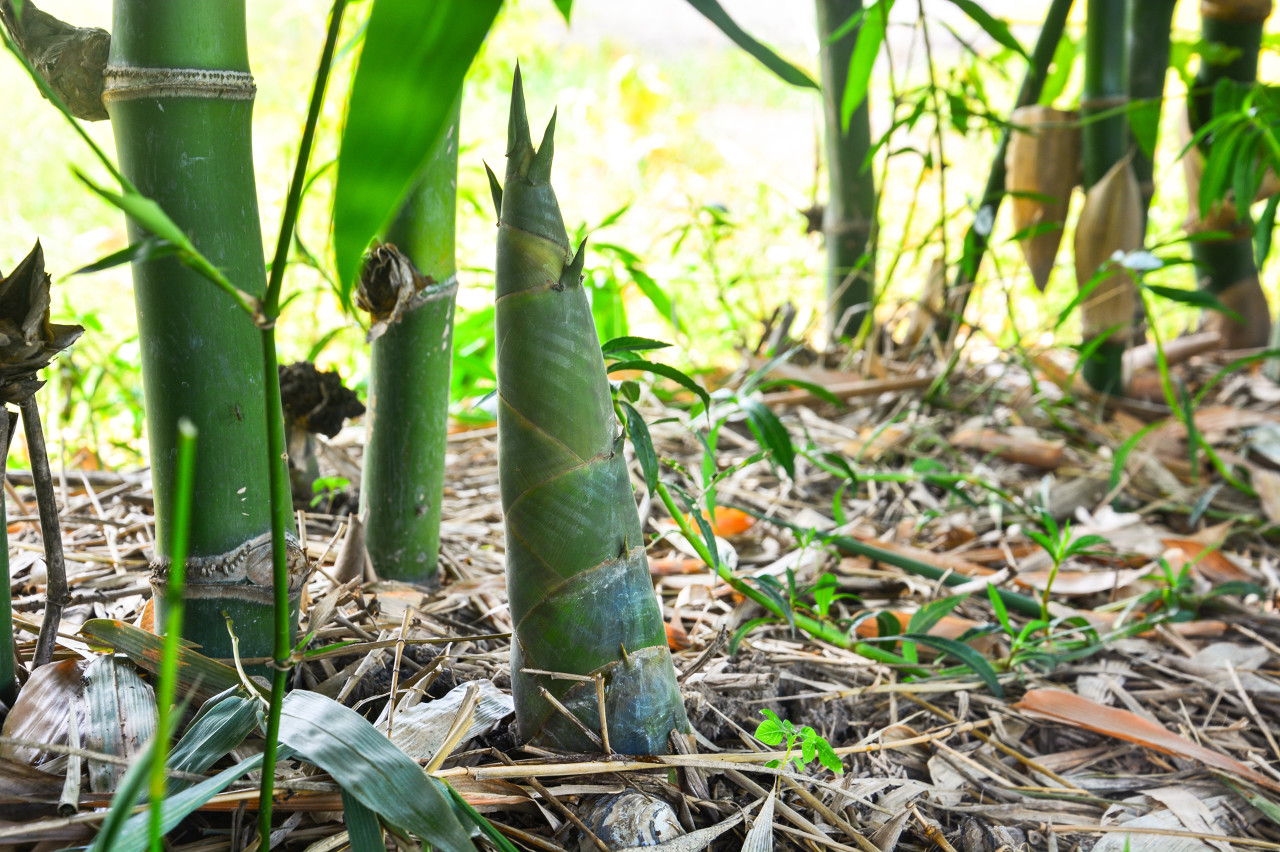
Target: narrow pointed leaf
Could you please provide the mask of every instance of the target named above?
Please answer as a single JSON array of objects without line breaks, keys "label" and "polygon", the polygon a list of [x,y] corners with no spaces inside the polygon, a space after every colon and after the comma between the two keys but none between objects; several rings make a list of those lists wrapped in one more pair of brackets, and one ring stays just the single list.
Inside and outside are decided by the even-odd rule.
[{"label": "narrow pointed leaf", "polygon": [[647,425],[637,410],[629,403],[623,400],[619,400],[627,418],[627,429],[643,472],[648,491],[652,495],[658,482],[659,471],[657,457]]},{"label": "narrow pointed leaf", "polygon": [[347,828],[351,852],[385,852],[385,840],[383,830],[375,812],[366,806],[344,788],[341,792],[344,820]]},{"label": "narrow pointed leaf", "polygon": [[152,236],[143,239],[74,271],[71,275],[89,274],[131,263],[162,258],[176,254],[180,248],[160,237]]},{"label": "narrow pointed leaf", "polygon": [[858,32],[854,49],[850,58],[843,101],[841,105],[841,126],[847,133],[853,113],[865,98],[874,64],[884,39],[887,20],[894,0],[878,0],[865,9],[862,24]]},{"label": "narrow pointed leaf", "polygon": [[370,13],[361,58],[352,84],[339,155],[333,214],[335,260],[343,298],[348,302],[355,283],[359,261],[369,242],[386,228],[449,118],[465,75],[486,36],[502,0],[376,0]]},{"label": "narrow pointed leaf", "polygon": [[694,393],[702,402],[705,407],[710,408],[710,398],[708,393],[689,376],[676,368],[661,363],[642,360],[630,360],[611,364],[608,368],[609,373],[625,370],[636,370],[650,372],[668,378]]},{"label": "narrow pointed leaf", "polygon": [[1025,50],[1010,31],[1008,24],[994,17],[979,4],[973,0],[950,0],[997,42],[1015,51],[1025,58],[1029,58]]},{"label": "narrow pointed leaf", "polygon": [[809,75],[768,48],[742,29],[725,10],[718,0],[688,0],[689,4],[713,23],[736,44],[784,81],[795,86],[807,88],[818,89],[818,85]]},{"label": "narrow pointed leaf", "polygon": [[994,668],[982,654],[971,647],[955,640],[923,633],[911,633],[903,635],[903,639],[932,647],[954,657],[963,665],[971,669],[984,683],[995,697],[999,698],[1003,697],[1003,691]]},{"label": "narrow pointed leaf", "polygon": [[446,852],[474,852],[466,831],[455,818],[442,786],[358,713],[320,694],[296,689],[286,697],[281,712],[280,739],[302,757],[330,774],[340,787],[391,824],[414,833],[433,846]]}]

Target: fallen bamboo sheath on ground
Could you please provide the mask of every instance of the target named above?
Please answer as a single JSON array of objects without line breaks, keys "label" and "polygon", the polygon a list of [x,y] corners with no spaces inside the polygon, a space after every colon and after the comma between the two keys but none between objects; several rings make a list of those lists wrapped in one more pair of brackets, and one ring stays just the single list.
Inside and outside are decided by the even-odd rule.
[{"label": "fallen bamboo sheath on ground", "polygon": [[[883,393],[928,387],[937,378],[936,374],[926,376],[860,380],[853,380],[837,384],[828,385],[824,388],[830,395],[842,400],[864,396],[873,396]],[[797,405],[824,401],[822,397],[807,390],[792,390],[763,395],[763,401],[770,405]]]}]

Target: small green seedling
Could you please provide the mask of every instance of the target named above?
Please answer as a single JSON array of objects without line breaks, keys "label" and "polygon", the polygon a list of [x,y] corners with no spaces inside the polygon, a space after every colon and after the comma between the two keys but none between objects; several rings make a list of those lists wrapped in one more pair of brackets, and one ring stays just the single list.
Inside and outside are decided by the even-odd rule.
[{"label": "small green seedling", "polygon": [[342,491],[350,485],[350,480],[342,476],[319,477],[312,483],[313,497],[310,504],[313,508]]},{"label": "small green seedling", "polygon": [[[843,774],[843,768],[839,757],[828,741],[809,726],[798,728],[791,722],[780,718],[770,710],[762,708],[761,713],[767,718],[757,726],[755,737],[765,744],[776,746],[786,742],[786,754],[782,760],[774,760],[767,763],[768,767],[777,768],[789,761],[794,761],[798,771],[802,771],[804,767],[816,758],[823,766],[838,775]],[[792,755],[798,742],[800,749],[799,755]]]}]

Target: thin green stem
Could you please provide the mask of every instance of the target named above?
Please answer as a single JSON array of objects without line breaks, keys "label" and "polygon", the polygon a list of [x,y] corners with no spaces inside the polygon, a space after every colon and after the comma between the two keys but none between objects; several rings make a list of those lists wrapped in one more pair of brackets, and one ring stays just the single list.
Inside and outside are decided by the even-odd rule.
[{"label": "thin green stem", "polygon": [[286,455],[283,415],[275,340],[274,323],[280,312],[280,294],[289,247],[295,227],[308,166],[343,14],[348,0],[334,0],[293,175],[291,180],[263,305],[266,322],[261,329],[262,354],[266,407],[270,489],[274,611],[274,643],[271,699],[268,711],[259,800],[259,848],[268,849],[271,829],[273,790],[281,711],[292,652],[289,597],[289,581],[285,534],[292,521],[292,502],[286,467],[280,460]]},{"label": "thin green stem", "polygon": [[162,808],[166,792],[165,766],[168,754],[173,722],[171,709],[175,699],[178,678],[177,669],[184,615],[185,565],[189,532],[194,474],[194,458],[197,430],[190,420],[182,418],[178,425],[177,465],[174,486],[174,502],[169,555],[168,596],[163,652],[156,691],[157,713],[156,745],[152,752],[149,832],[151,852],[160,852],[163,848]]},{"label": "thin green stem", "polygon": [[929,675],[926,671],[913,667],[910,660],[866,643],[853,641],[844,631],[798,612],[784,613],[779,604],[760,591],[732,573],[721,561],[713,556],[700,536],[695,533],[684,514],[680,512],[665,484],[660,479],[655,489],[668,511],[676,522],[685,538],[707,565],[713,567],[719,577],[740,594],[758,604],[775,616],[795,621],[795,625],[813,637],[883,663],[905,667],[905,673],[920,677]]},{"label": "thin green stem", "polygon": [[[8,557],[7,532],[4,547],[0,549],[0,701],[11,709],[18,695],[16,677],[16,650],[13,631],[10,571]],[[7,406],[0,406],[0,487],[4,484],[8,450],[18,415],[10,412]],[[0,529],[7,530],[4,501],[0,495]]]}]

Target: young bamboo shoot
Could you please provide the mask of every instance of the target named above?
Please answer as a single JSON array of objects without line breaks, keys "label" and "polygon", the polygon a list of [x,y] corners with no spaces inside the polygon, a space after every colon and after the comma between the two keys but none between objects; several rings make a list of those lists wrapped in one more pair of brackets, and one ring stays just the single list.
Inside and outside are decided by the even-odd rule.
[{"label": "young bamboo shoot", "polygon": [[[550,180],[555,117],[536,151],[531,140],[518,68],[511,103],[505,188],[490,177],[499,212],[497,244],[496,321],[500,485],[505,518],[508,591],[515,633],[512,645],[512,685],[520,733],[526,739],[573,750],[599,750],[583,729],[598,733],[607,718],[607,742],[613,751],[638,754],[666,753],[670,731],[688,726],[650,577],[641,530],[599,344],[581,278],[584,246],[573,253]],[[596,676],[603,680],[604,708],[598,706]],[[576,717],[571,721],[557,704]]]}]

